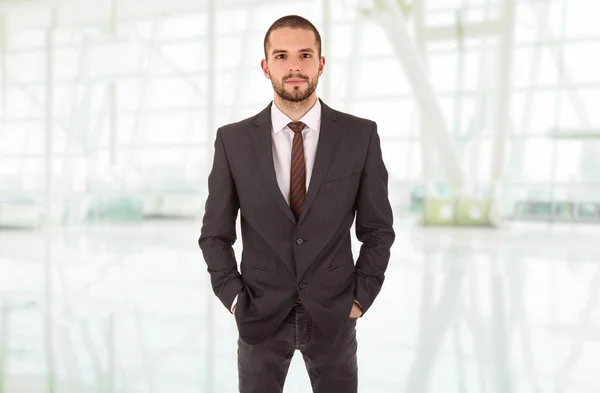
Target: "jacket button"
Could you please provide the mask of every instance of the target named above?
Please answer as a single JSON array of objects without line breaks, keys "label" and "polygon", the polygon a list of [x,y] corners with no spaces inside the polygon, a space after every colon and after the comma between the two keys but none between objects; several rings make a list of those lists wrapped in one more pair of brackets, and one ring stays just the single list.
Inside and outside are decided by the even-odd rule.
[{"label": "jacket button", "polygon": [[302,238],[298,238],[297,240],[296,238],[296,243],[299,245],[303,244],[304,240]]},{"label": "jacket button", "polygon": [[303,289],[307,287],[307,284],[305,283],[300,283],[299,286],[300,289]]}]

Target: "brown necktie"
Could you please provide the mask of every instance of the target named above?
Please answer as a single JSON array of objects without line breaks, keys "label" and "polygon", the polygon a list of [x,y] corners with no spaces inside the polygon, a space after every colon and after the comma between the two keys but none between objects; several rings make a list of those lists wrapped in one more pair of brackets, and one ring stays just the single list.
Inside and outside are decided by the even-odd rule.
[{"label": "brown necktie", "polygon": [[287,125],[294,133],[292,148],[291,159],[290,193],[290,206],[297,219],[299,218],[305,200],[306,192],[306,172],[304,152],[302,130],[305,128],[305,124],[301,122],[292,122]]}]

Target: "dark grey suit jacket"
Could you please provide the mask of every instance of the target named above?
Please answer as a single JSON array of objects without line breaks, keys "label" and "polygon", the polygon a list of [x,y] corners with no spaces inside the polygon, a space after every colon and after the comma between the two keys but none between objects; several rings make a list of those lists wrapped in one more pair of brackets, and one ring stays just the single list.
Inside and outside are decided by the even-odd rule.
[{"label": "dark grey suit jacket", "polygon": [[[322,102],[321,126],[314,167],[301,216],[296,220],[277,183],[272,150],[270,105],[256,116],[220,128],[216,135],[213,166],[208,181],[208,191],[199,244],[208,267],[214,292],[226,308],[230,309],[235,296],[239,294],[235,315],[240,337],[250,344],[260,343],[275,331],[300,297],[318,329],[335,342],[348,320],[354,300],[358,300],[365,314],[382,288],[394,238],[392,210],[388,198],[388,174],[383,161],[376,123],[333,110]],[[236,240],[236,220],[239,212],[241,216],[242,252],[239,272],[232,246]],[[356,236],[362,244],[356,265],[352,254],[350,230],[356,215]]]}]

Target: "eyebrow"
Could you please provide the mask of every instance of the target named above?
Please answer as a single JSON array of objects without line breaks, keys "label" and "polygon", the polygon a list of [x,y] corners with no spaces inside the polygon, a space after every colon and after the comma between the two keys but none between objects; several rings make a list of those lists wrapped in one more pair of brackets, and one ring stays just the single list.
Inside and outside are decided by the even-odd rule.
[{"label": "eyebrow", "polygon": [[[286,50],[280,49],[276,49],[272,51],[272,55],[275,55],[281,53],[288,53],[288,51]],[[304,53],[314,53],[313,49],[309,48],[303,48],[305,49],[300,49],[299,52]]]}]

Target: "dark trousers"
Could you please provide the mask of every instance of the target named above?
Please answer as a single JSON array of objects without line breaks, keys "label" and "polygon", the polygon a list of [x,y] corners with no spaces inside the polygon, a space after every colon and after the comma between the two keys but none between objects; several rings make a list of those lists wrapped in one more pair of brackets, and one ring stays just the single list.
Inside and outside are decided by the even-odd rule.
[{"label": "dark trousers", "polygon": [[239,389],[240,393],[282,393],[286,377],[292,357],[297,349],[302,353],[314,393],[357,393],[357,362],[356,319],[350,319],[342,335],[335,345],[323,339],[319,331],[301,303],[295,306],[280,327],[271,337],[257,345],[251,345],[238,338],[238,359]]}]

